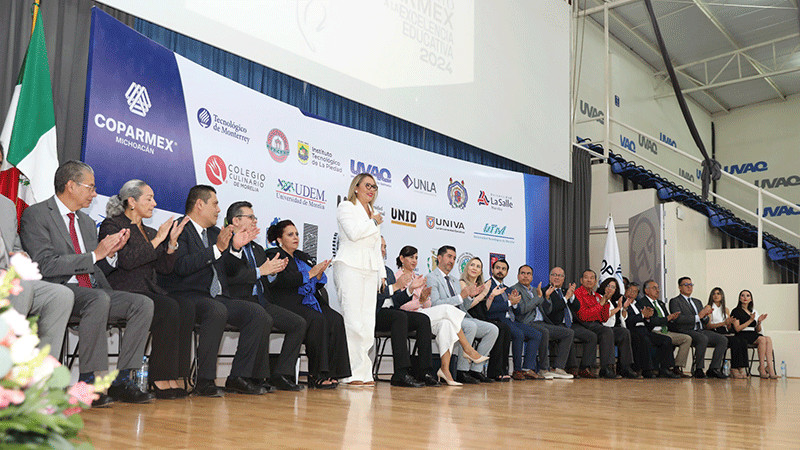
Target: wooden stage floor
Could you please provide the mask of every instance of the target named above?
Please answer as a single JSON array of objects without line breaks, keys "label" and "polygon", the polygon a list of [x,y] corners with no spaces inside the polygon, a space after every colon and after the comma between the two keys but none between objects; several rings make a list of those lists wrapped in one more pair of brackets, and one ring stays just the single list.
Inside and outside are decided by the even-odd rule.
[{"label": "wooden stage floor", "polygon": [[606,380],[528,381],[467,386],[412,389],[393,387],[382,381],[374,388],[341,387],[332,391],[279,392],[262,396],[228,395],[224,398],[197,398],[161,401],[148,405],[115,404],[109,409],[96,409],[81,413],[86,425],[83,434],[98,448],[348,448],[562,448],[800,448],[800,379],[764,380],[754,378],[747,380]]}]

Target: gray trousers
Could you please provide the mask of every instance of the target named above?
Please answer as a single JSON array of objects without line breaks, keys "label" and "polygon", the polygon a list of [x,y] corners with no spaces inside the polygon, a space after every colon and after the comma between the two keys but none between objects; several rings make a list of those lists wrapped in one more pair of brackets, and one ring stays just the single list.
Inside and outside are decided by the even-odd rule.
[{"label": "gray trousers", "polygon": [[80,373],[86,373],[108,370],[108,349],[106,331],[107,323],[125,319],[126,326],[120,341],[120,348],[117,369],[121,370],[141,367],[146,342],[154,311],[153,302],[149,297],[141,294],[95,288],[84,288],[72,283],[65,285],[76,295],[71,317],[79,319],[79,357]]},{"label": "gray trousers", "polygon": [[539,369],[548,371],[551,367],[549,353],[549,342],[555,341],[557,346],[557,352],[554,363],[554,368],[565,369],[567,361],[574,338],[575,333],[572,329],[561,326],[548,324],[542,321],[532,322],[529,325],[542,333],[542,337],[538,354],[539,362]]},{"label": "gray trousers", "polygon": [[20,294],[9,298],[12,306],[20,313],[27,317],[38,316],[37,324],[40,343],[39,348],[50,344],[50,355],[59,359],[63,342],[65,329],[73,307],[74,295],[67,287],[39,280],[22,280],[20,283],[23,290]]},{"label": "gray trousers", "polygon": [[692,330],[683,332],[691,337],[693,346],[695,347],[695,369],[704,369],[705,365],[705,356],[707,347],[710,346],[714,347],[712,359],[708,369],[720,369],[727,349],[728,339],[721,334],[711,330],[706,330],[696,331]]},{"label": "gray trousers", "polygon": [[[476,350],[482,355],[488,356],[498,336],[499,331],[496,325],[469,317],[465,317],[462,321],[462,329],[468,342],[472,343],[476,338],[481,340]],[[459,346],[455,346],[454,350],[459,356],[457,363],[457,370],[462,371],[472,370],[477,372],[481,372],[485,363],[473,364],[466,358],[462,356],[464,350]]]}]

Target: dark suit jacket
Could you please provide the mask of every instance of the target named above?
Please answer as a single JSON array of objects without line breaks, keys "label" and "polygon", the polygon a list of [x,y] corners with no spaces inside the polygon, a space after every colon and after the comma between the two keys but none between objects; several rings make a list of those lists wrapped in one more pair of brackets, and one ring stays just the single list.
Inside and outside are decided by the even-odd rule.
[{"label": "dark suit jacket", "polygon": [[393,308],[399,309],[402,305],[411,300],[411,297],[405,289],[396,291],[390,296],[389,293],[389,286],[397,282],[396,278],[390,267],[385,267],[386,273],[386,286],[377,293],[376,314],[381,308],[386,299],[392,298]]},{"label": "dark suit jacket", "polygon": [[186,293],[193,292],[209,294],[211,283],[213,279],[212,264],[215,268],[222,288],[222,294],[230,295],[223,258],[230,249],[225,249],[220,258],[215,261],[213,247],[221,230],[215,226],[207,228],[209,247],[205,246],[193,223],[189,221],[185,226],[178,240],[179,247],[175,253],[175,262],[171,273],[159,276],[159,284],[171,293]]},{"label": "dark suit jacket", "polygon": [[[301,304],[303,297],[298,290],[304,283],[303,274],[299,271],[296,260],[299,259],[313,267],[316,263],[314,259],[304,252],[296,249],[293,257],[279,247],[266,249],[266,257],[271,259],[274,254],[278,253],[280,258],[288,258],[288,262],[286,267],[283,271],[279,272],[271,282],[262,277],[263,284],[269,289],[270,297],[278,303],[294,303]],[[315,296],[321,305],[328,305],[328,298],[324,286],[321,281],[318,281]]]},{"label": "dark suit jacket", "polygon": [[[644,321],[648,329],[651,330],[657,326],[669,326],[669,322],[666,317],[658,317],[658,313],[654,311],[654,314],[648,319]],[[652,307],[649,299],[646,295],[641,297],[637,300],[636,304],[640,311],[645,307]],[[666,315],[668,315],[669,311],[664,303],[660,300],[656,300],[658,304]]]},{"label": "dark suit jacket", "polygon": [[[243,247],[241,258],[227,252],[223,257],[230,295],[237,298],[248,298],[252,296],[253,290],[255,283],[262,283],[262,287],[265,287],[266,282],[262,282],[262,277],[257,276],[255,268],[249,266]],[[259,267],[267,260],[265,249],[255,241],[248,244],[252,250],[255,260],[256,266]],[[266,300],[267,296],[266,289],[264,289],[264,295]]]},{"label": "dark suit jacket", "polygon": [[38,265],[44,280],[64,285],[73,276],[80,274],[91,274],[100,288],[112,289],[100,267],[92,263],[92,253],[98,246],[96,224],[87,214],[79,210],[75,212],[86,253],[76,254],[65,220],[60,213],[54,196],[47,200],[30,206],[25,210],[21,219],[20,236],[23,248]]},{"label": "dark suit jacket", "polygon": [[[640,308],[638,299],[628,307],[628,315],[626,320],[625,320],[627,328],[632,329],[641,323],[647,326],[647,322],[643,317],[641,308]],[[637,311],[636,313],[631,306],[635,306]],[[624,301],[624,297],[621,299]]]},{"label": "dark suit jacket", "polygon": [[[682,295],[671,298],[669,302],[670,312],[680,311],[681,313],[674,321],[670,322],[669,327],[671,331],[680,332],[693,331],[695,326],[695,310],[687,303]],[[703,307],[701,301],[695,298],[691,298],[691,300],[694,304],[698,313]],[[702,329],[705,329],[705,326],[709,321],[711,317],[707,316],[701,320]]]},{"label": "dark suit jacket", "polygon": [[[554,290],[550,297],[550,301],[552,305],[551,310],[548,314],[550,321],[554,324],[563,324],[564,317],[566,308],[569,307],[572,313],[573,323],[580,322],[577,318],[577,312],[580,306],[579,302],[575,301],[568,305],[564,297],[566,292],[563,287]],[[549,284],[541,289],[544,293],[550,286]]]},{"label": "dark suit jacket", "polygon": [[164,240],[157,248],[153,248],[150,241],[158,234],[155,229],[142,224],[147,237],[143,235],[137,226],[130,221],[123,213],[115,217],[107,217],[100,226],[99,239],[117,232],[124,228],[130,229],[130,238],[124,247],[118,251],[116,268],[109,266],[104,260],[97,264],[103,269],[112,288],[123,291],[144,292],[166,294],[165,290],[157,284],[157,273],[167,274],[172,271],[176,259],[177,251],[167,255],[168,238]]},{"label": "dark suit jacket", "polygon": [[[508,303],[501,295],[494,298],[490,306],[487,311],[487,316],[489,320],[503,320],[510,308]],[[489,293],[498,286],[498,285],[492,277]],[[484,310],[486,302],[484,301],[476,306],[484,305]],[[508,293],[508,286],[506,291]]]},{"label": "dark suit jacket", "polygon": [[521,300],[514,309],[516,321],[529,325],[535,321],[537,309],[541,307],[542,315],[542,322],[549,324],[553,324],[548,315],[552,309],[552,302],[542,297],[537,297],[535,287],[532,296],[522,284],[518,283],[510,287],[520,293]]}]

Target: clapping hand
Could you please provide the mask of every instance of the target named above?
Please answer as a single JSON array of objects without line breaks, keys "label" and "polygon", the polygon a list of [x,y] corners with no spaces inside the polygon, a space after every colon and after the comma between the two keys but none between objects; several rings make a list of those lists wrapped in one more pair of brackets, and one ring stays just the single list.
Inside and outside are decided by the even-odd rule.
[{"label": "clapping hand", "polygon": [[288,263],[288,258],[279,258],[279,254],[277,252],[271,259],[267,259],[259,268],[259,272],[261,276],[266,276],[274,274],[280,272],[285,269]]},{"label": "clapping hand", "polygon": [[154,239],[156,242],[155,246],[156,246],[165,240],[169,234],[171,225],[172,227],[173,221],[175,216],[173,215],[159,226],[157,233]]},{"label": "clapping hand", "polygon": [[514,306],[518,304],[521,300],[521,294],[516,289],[512,289],[508,295],[509,302],[510,302],[512,306]]},{"label": "clapping hand", "polygon": [[461,291],[461,296],[464,300],[465,299],[469,297],[473,297],[482,291],[480,287],[476,285],[472,284],[467,284]]},{"label": "clapping hand", "polygon": [[566,298],[568,299],[569,298],[573,295],[576,288],[576,284],[574,283],[570,283],[566,294],[565,297]]},{"label": "clapping hand", "polygon": [[[426,281],[425,277],[421,276],[417,276],[419,277],[414,278],[409,287],[412,291],[418,289],[418,288],[426,286]],[[408,274],[411,275],[413,278],[413,274]]]},{"label": "clapping hand", "polygon": [[668,315],[667,318],[668,321],[673,321],[680,315],[680,311],[677,311],[673,313]]},{"label": "clapping hand", "polygon": [[543,295],[541,286],[542,284],[542,282],[539,282],[536,288],[536,294],[538,297],[542,297]]},{"label": "clapping hand", "polygon": [[430,295],[432,288],[428,286],[421,290],[419,301],[423,305],[428,299]]},{"label": "clapping hand", "polygon": [[242,230],[234,234],[232,238],[233,242],[233,249],[240,249],[244,246],[251,242],[257,237],[260,232],[259,228],[254,226],[254,227],[244,230]]},{"label": "clapping hand", "polygon": [[379,214],[374,214],[373,213],[372,218],[376,223],[378,225],[382,224],[383,220],[383,219],[382,215],[378,213]]},{"label": "clapping hand", "polygon": [[758,321],[759,324],[765,320],[767,318],[768,314],[764,313],[759,316]]},{"label": "clapping hand", "polygon": [[228,225],[221,230],[217,238],[216,243],[217,248],[220,252],[224,252],[228,248],[231,238],[233,235],[233,225]]},{"label": "clapping hand", "polygon": [[169,245],[174,248],[177,244],[177,240],[184,228],[187,223],[189,222],[190,218],[186,215],[182,220],[178,222],[174,222],[174,224],[171,229],[169,233]]},{"label": "clapping hand", "polygon": [[643,318],[648,319],[652,317],[654,313],[654,312],[653,308],[649,307],[644,307],[642,310],[642,314]]},{"label": "clapping hand", "polygon": [[329,259],[317,264],[309,270],[309,278],[316,277],[320,279],[327,268],[331,261]]},{"label": "clapping hand", "polygon": [[502,288],[498,285],[492,290],[490,295],[491,295],[492,298],[499,296],[506,291],[506,287],[502,287]]},{"label": "clapping hand", "polygon": [[395,286],[399,286],[400,288],[410,285],[408,284],[412,281],[413,275],[413,274],[409,272],[403,271],[403,273],[397,278]]},{"label": "clapping hand", "polygon": [[624,309],[626,309],[633,303],[634,299],[632,298],[627,298],[624,303],[623,306]]}]

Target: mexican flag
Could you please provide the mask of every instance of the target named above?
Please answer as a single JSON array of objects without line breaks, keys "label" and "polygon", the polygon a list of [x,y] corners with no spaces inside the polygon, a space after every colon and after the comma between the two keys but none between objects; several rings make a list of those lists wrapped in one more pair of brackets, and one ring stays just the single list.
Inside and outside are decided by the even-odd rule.
[{"label": "mexican flag", "polygon": [[34,16],[35,23],[31,38],[14,91],[8,114],[0,135],[0,141],[4,149],[4,158],[0,175],[0,194],[4,195],[16,203],[18,218],[26,206],[46,199],[54,194],[53,178],[58,165],[56,146],[56,132],[52,90],[42,20]]}]

